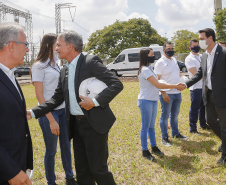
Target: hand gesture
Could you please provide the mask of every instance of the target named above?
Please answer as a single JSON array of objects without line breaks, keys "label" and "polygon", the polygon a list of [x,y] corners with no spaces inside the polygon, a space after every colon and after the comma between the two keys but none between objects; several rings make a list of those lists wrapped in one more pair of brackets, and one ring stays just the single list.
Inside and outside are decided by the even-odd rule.
[{"label": "hand gesture", "polygon": [[32,119],[31,112],[29,110],[25,111],[27,112],[27,120],[28,120]]},{"label": "hand gesture", "polygon": [[86,110],[89,110],[93,108],[94,106],[95,108],[95,105],[93,101],[91,101],[93,100],[87,97],[85,97],[81,95],[78,97],[80,97],[82,101],[79,103],[80,106]]},{"label": "hand gesture", "polygon": [[186,87],[185,83],[178,83],[176,89],[180,91],[184,90]]},{"label": "hand gesture", "polygon": [[21,170],[17,175],[8,181],[9,184],[12,185],[32,185],[32,183],[29,178],[25,172]]}]

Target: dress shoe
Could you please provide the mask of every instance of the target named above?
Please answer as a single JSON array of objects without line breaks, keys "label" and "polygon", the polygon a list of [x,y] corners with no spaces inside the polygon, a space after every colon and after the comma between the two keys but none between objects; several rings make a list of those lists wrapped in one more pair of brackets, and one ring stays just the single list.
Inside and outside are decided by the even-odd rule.
[{"label": "dress shoe", "polygon": [[226,157],[222,157],[217,161],[217,165],[222,165],[226,164]]},{"label": "dress shoe", "polygon": [[78,185],[78,184],[74,178],[70,179],[66,179],[66,184],[64,185]]},{"label": "dress shoe", "polygon": [[198,135],[200,135],[200,134],[197,130],[193,130],[191,131],[190,132],[190,133]]},{"label": "dress shoe", "polygon": [[179,139],[182,140],[187,140],[189,138],[186,136],[184,136],[179,133],[179,134],[173,136],[173,138]]},{"label": "dress shoe", "polygon": [[210,130],[212,129],[208,126],[210,125],[204,125],[206,126],[202,126],[200,127],[204,130]]},{"label": "dress shoe", "polygon": [[222,152],[222,145],[220,145],[218,149],[218,152]]},{"label": "dress shoe", "polygon": [[142,153],[143,157],[151,161],[154,161],[155,159],[155,157],[151,155],[152,154],[148,151],[150,150],[143,150]]}]

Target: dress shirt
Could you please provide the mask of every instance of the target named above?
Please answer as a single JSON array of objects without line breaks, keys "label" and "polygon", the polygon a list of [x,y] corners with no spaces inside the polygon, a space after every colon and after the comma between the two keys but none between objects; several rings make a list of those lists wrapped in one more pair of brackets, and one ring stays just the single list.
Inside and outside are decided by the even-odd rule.
[{"label": "dress shirt", "polygon": [[211,89],[212,91],[211,77],[213,62],[215,54],[216,49],[218,45],[217,43],[214,48],[212,50],[210,54],[206,51],[207,55],[208,55],[207,60],[207,85],[208,89]]},{"label": "dress shirt", "polygon": [[22,100],[22,97],[19,90],[15,80],[14,72],[16,69],[17,68],[10,69],[1,63],[0,62],[0,67],[2,70],[8,77],[14,85],[16,88]]}]

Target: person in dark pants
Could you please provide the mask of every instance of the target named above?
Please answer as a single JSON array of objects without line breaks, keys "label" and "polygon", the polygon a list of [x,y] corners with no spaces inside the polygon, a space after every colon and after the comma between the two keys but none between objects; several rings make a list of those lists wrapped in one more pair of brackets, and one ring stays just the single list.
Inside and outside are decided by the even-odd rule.
[{"label": "person in dark pants", "polygon": [[26,39],[26,36],[23,29],[19,24],[15,23],[1,23],[0,26],[0,111],[0,180],[0,185],[31,185],[32,183],[25,171],[29,171],[33,169],[33,156],[32,143],[30,133],[26,116],[26,105],[23,93],[14,75],[14,71],[16,66],[23,65],[24,57],[29,50],[29,44]]},{"label": "person in dark pants", "polygon": [[[123,89],[123,85],[117,77],[105,67],[99,57],[90,55],[84,56],[82,53],[83,43],[80,35],[73,31],[62,32],[58,37],[56,49],[60,59],[65,59],[69,62],[61,69],[58,86],[52,98],[44,103],[32,109],[31,114],[37,118],[38,118],[51,111],[65,100],[66,106],[66,119],[69,137],[74,139],[73,140],[76,174],[77,174],[77,181],[79,185],[93,185],[96,183],[99,185],[116,185],[112,173],[108,171],[108,166],[107,162],[108,156],[108,133],[116,119],[109,106],[110,101]],[[81,82],[90,77],[94,77],[108,85],[105,89],[93,98],[91,99],[87,97],[79,96],[79,89]],[[30,114],[28,110],[28,116]]]},{"label": "person in dark pants", "polygon": [[214,30],[210,28],[207,28],[199,31],[199,46],[203,49],[207,51],[203,54],[201,58],[201,65],[198,71],[191,79],[185,82],[188,88],[203,78],[202,93],[203,102],[206,107],[206,114],[207,122],[213,131],[222,141],[222,156],[216,163],[220,165],[226,163],[226,98],[225,94],[226,82],[226,49],[215,43],[215,34]]},{"label": "person in dark pants", "polygon": [[[189,115],[190,133],[199,134],[197,130],[197,123],[199,117],[200,127],[203,129],[210,129],[208,125],[206,124],[205,113],[205,106],[203,105],[202,96],[202,79],[195,84],[189,88],[190,90],[191,105],[189,113]],[[201,54],[199,54],[200,47],[197,39],[191,39],[189,43],[189,48],[191,51],[189,55],[185,58],[185,64],[188,70],[189,75],[190,79],[198,70],[200,66],[201,58]]]}]

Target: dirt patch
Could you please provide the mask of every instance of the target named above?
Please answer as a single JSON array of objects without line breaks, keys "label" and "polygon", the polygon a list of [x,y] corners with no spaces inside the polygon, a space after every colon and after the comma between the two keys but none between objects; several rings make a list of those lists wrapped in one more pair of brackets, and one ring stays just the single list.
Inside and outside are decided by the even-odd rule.
[{"label": "dirt patch", "polygon": [[136,77],[121,77],[119,78],[121,82],[138,82],[138,78]]}]

